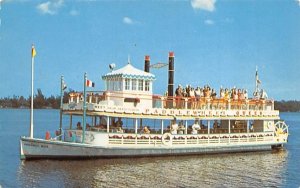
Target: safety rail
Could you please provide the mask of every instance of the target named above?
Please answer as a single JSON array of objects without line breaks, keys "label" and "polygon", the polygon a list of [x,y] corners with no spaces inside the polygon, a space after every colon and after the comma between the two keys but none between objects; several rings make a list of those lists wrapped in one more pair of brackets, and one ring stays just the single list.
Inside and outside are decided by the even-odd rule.
[{"label": "safety rail", "polygon": [[[238,99],[210,97],[173,97],[156,95],[152,95],[152,97],[148,95],[138,95],[134,93],[125,93],[134,96],[135,100],[130,102],[150,101],[148,100],[152,100],[152,108],[175,109],[182,109],[205,110],[274,110],[274,100],[268,99],[258,99],[254,98],[244,99]],[[113,100],[120,98],[125,98],[121,96],[119,92],[101,91],[91,91],[87,93],[87,104],[101,104],[102,101]],[[69,98],[68,105],[72,105],[81,104],[83,101],[83,94],[79,92],[69,92]]]},{"label": "safety rail", "polygon": [[[275,136],[272,132],[267,133],[261,132],[256,133],[232,134],[216,134],[204,135],[200,134],[196,135],[171,135],[171,138],[168,140],[171,141],[171,145],[197,145],[214,144],[237,143],[251,143],[260,142],[273,141]],[[109,145],[141,145],[146,146],[164,144],[163,135],[158,134],[154,135],[146,135],[124,134],[109,134]]]}]

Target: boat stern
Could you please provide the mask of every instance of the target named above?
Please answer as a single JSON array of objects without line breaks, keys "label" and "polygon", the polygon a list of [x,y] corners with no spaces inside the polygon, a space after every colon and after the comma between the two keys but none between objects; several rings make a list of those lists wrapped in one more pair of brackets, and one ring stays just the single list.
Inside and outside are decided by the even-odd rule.
[{"label": "boat stern", "polygon": [[24,137],[21,137],[20,140],[20,158],[21,160],[25,160],[26,158],[24,154],[23,147],[23,142],[22,138]]}]

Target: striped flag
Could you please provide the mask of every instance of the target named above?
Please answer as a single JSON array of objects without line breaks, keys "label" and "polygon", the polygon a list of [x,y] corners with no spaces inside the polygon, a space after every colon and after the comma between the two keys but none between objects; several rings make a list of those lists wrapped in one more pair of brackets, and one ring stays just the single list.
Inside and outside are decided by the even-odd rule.
[{"label": "striped flag", "polygon": [[36,51],[34,45],[32,45],[32,54],[31,52],[32,58],[36,56]]},{"label": "striped flag", "polygon": [[61,89],[64,90],[68,87],[67,86],[65,82],[63,82],[62,87]]},{"label": "striped flag", "polygon": [[90,80],[86,80],[86,86],[89,87],[95,87],[95,83]]},{"label": "striped flag", "polygon": [[256,69],[256,82],[259,84],[261,84],[261,82],[258,77],[258,71]]}]

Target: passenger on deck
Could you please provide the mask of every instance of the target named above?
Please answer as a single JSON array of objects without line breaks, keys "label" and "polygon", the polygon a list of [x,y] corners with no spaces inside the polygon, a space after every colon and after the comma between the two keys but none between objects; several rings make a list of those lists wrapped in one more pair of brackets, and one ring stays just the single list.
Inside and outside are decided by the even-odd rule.
[{"label": "passenger on deck", "polygon": [[225,90],[225,93],[224,98],[227,100],[231,99],[230,98],[230,93],[227,87]]},{"label": "passenger on deck", "polygon": [[261,99],[268,99],[268,96],[266,92],[264,91],[266,90],[261,89],[260,93]]},{"label": "passenger on deck", "polygon": [[171,134],[177,134],[178,127],[178,123],[177,125],[176,120],[172,120],[171,129]]},{"label": "passenger on deck", "polygon": [[87,123],[86,126],[86,130],[90,130],[91,127],[89,123]]},{"label": "passenger on deck", "polygon": [[117,133],[123,133],[123,129],[120,127],[117,128]]},{"label": "passenger on deck", "polygon": [[211,94],[211,98],[214,99],[215,99],[217,95],[214,89],[212,89]]},{"label": "passenger on deck", "polygon": [[81,123],[79,121],[77,124],[77,130],[82,130]]},{"label": "passenger on deck", "polygon": [[213,126],[214,129],[216,129],[220,126],[217,124],[219,124],[217,120],[215,120]]},{"label": "passenger on deck", "polygon": [[146,125],[145,127],[144,127],[142,132],[145,134],[150,134],[150,131]]},{"label": "passenger on deck", "polygon": [[195,90],[196,104],[196,106],[194,107],[199,108],[200,106],[200,101],[201,95],[201,91],[200,87],[197,87]]},{"label": "passenger on deck", "polygon": [[107,122],[104,116],[101,116],[100,119],[100,125],[107,126]]},{"label": "passenger on deck", "polygon": [[225,98],[225,92],[223,88],[221,88],[220,91],[220,98],[223,99]]},{"label": "passenger on deck", "polygon": [[196,104],[195,100],[196,102],[195,97],[195,92],[194,88],[191,87],[189,90],[188,96],[190,97],[191,104],[191,108],[194,109],[195,109],[196,105]]},{"label": "passenger on deck", "polygon": [[240,91],[239,96],[239,100],[245,100],[245,92],[243,88],[242,90],[238,90]]},{"label": "passenger on deck", "polygon": [[192,130],[191,134],[198,134],[198,130],[202,129],[201,128],[199,124],[199,120],[195,120],[195,122],[192,126]]},{"label": "passenger on deck", "polygon": [[247,90],[244,90],[244,98],[247,99],[248,99],[248,95]]},{"label": "passenger on deck", "polygon": [[179,124],[178,130],[178,134],[184,134],[185,128],[183,124],[183,121],[180,121]]},{"label": "passenger on deck", "polygon": [[123,121],[122,123],[121,117],[118,117],[118,119],[116,123],[116,127],[122,127],[123,125]]},{"label": "passenger on deck", "polygon": [[182,108],[183,106],[182,101],[181,101],[184,94],[183,91],[184,93],[182,86],[181,87],[180,83],[175,91],[176,101],[176,107],[178,108]]},{"label": "passenger on deck", "polygon": [[235,86],[232,90],[231,96],[233,100],[238,100],[238,94],[236,89]]}]

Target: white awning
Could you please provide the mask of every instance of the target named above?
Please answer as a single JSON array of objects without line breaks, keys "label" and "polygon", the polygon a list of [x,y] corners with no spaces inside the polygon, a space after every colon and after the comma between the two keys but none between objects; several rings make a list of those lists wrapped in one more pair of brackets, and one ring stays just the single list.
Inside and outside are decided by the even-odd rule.
[{"label": "white awning", "polygon": [[112,72],[105,74],[107,75],[102,76],[102,79],[113,78],[129,78],[134,79],[134,78],[138,79],[153,80],[155,79],[155,75],[151,74],[152,73],[145,72],[134,67],[130,64],[128,64],[120,69],[114,70]]}]

